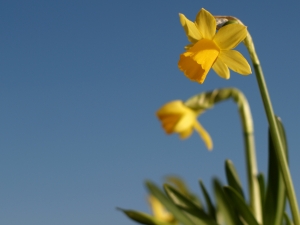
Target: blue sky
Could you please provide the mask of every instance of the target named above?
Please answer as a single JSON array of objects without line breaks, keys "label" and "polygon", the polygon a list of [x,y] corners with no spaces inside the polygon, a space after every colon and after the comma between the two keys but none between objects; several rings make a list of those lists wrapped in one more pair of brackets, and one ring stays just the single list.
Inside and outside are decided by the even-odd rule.
[{"label": "blue sky", "polygon": [[[179,56],[188,42],[179,21],[178,12],[193,20],[199,10],[203,7],[215,15],[232,15],[241,19],[252,34],[264,72],[275,111],[282,119],[286,128],[290,152],[290,164],[296,191],[300,201],[299,152],[299,117],[300,112],[298,96],[299,75],[299,37],[298,24],[300,3],[293,1],[285,2],[271,1],[136,1],[12,1],[0,1],[0,63],[0,99],[1,105],[0,178],[1,182],[0,203],[0,224],[12,225],[113,224],[135,224],[114,208],[119,207],[149,212],[143,183],[147,178],[161,185],[165,175],[175,174],[184,178],[191,190],[200,195],[198,180],[202,179],[211,190],[211,178],[216,176],[225,181],[224,160],[231,159],[239,171],[244,187],[246,183],[243,146],[240,122],[235,104],[231,101],[221,103],[201,116],[199,120],[212,136],[214,143],[213,152],[207,152],[202,141],[196,134],[182,142],[176,135],[166,136],[154,112],[165,103],[175,99],[186,99],[198,93],[222,87],[235,87],[241,89],[247,97],[250,104],[254,121],[259,171],[267,173],[267,123],[254,74],[244,77],[231,71],[231,80],[223,80],[211,71],[203,85],[191,82],[176,68]],[[249,59],[244,45],[237,48]]]}]

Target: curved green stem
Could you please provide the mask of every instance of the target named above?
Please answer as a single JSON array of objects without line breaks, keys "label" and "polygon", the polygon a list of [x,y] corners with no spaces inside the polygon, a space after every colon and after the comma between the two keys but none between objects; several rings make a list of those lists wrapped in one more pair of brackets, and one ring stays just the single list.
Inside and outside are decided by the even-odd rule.
[{"label": "curved green stem", "polygon": [[201,110],[211,108],[215,104],[222,101],[232,98],[237,104],[242,124],[243,134],[246,153],[246,165],[248,182],[249,188],[250,206],[258,222],[261,223],[262,219],[262,215],[260,195],[259,186],[257,178],[257,168],[255,147],[254,140],[254,133],[252,116],[248,102],[246,98],[241,91],[235,88],[226,88],[222,89],[217,89],[211,92],[206,92],[195,96],[189,99],[185,103],[185,105],[195,110]]},{"label": "curved green stem", "polygon": [[275,119],[275,115],[272,106],[268,91],[262,70],[261,66],[256,53],[252,39],[250,34],[248,32],[248,35],[244,42],[249,52],[252,61],[256,76],[261,95],[266,113],[270,128],[271,135],[274,142],[277,157],[280,165],[280,169],[284,180],[287,191],[287,195],[289,200],[294,223],[296,225],[300,225],[299,210],[296,196],[292,180],[282,142],[279,132],[277,123]]}]

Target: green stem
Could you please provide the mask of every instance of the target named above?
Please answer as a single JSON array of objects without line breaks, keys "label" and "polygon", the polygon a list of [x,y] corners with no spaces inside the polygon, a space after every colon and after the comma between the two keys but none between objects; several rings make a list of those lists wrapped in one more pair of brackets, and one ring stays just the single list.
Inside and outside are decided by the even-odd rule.
[{"label": "green stem", "polygon": [[260,193],[259,186],[257,178],[257,168],[255,147],[254,140],[254,133],[252,116],[248,102],[246,98],[241,91],[235,88],[225,88],[223,89],[217,89],[211,92],[206,92],[195,96],[189,99],[185,103],[185,105],[195,110],[202,110],[210,108],[215,104],[222,101],[232,98],[237,104],[242,124],[243,134],[246,153],[246,165],[248,182],[249,188],[250,206],[259,224],[262,220],[262,213],[261,206]]},{"label": "green stem", "polygon": [[244,42],[249,52],[253,65],[257,80],[266,113],[269,124],[271,135],[274,142],[277,157],[279,162],[280,168],[285,184],[292,214],[293,220],[295,225],[300,225],[299,211],[298,206],[297,200],[293,184],[286,157],[283,146],[275,116],[272,106],[268,91],[264,77],[261,66],[256,53],[252,39],[250,34],[248,32],[248,35]]}]

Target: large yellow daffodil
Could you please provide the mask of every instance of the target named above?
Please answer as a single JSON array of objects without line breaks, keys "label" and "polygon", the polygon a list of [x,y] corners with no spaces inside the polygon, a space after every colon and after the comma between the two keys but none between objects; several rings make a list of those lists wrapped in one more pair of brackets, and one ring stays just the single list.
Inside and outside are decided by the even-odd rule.
[{"label": "large yellow daffodil", "polygon": [[194,128],[197,131],[205,143],[208,149],[211,150],[213,146],[211,138],[207,131],[205,130],[197,120],[197,117],[203,112],[197,112],[191,109],[184,105],[182,101],[176,100],[166,104],[159,109],[156,114],[162,123],[164,129],[167,134],[178,133],[180,138],[184,139],[189,137],[192,133]]},{"label": "large yellow daffodil", "polygon": [[156,219],[162,222],[176,223],[176,221],[173,215],[167,211],[164,207],[159,201],[158,199],[151,195],[148,197],[148,201],[150,205],[153,215]]},{"label": "large yellow daffodil", "polygon": [[195,22],[188,20],[183,14],[179,14],[181,23],[191,44],[186,47],[187,51],[181,55],[178,64],[179,69],[190,79],[199,83],[203,83],[211,67],[221,78],[230,79],[230,73],[228,67],[232,70],[243,75],[247,75],[251,73],[251,69],[246,59],[237,51],[233,50],[240,42],[244,40],[247,35],[247,28],[241,24],[230,24],[220,28],[218,32],[216,32],[216,20],[209,12],[202,8],[197,15]]}]

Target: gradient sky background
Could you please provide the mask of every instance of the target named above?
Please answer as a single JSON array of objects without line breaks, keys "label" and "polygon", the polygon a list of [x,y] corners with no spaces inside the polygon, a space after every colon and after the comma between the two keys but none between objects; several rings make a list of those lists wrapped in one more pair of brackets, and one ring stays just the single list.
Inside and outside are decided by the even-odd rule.
[{"label": "gradient sky background", "polygon": [[[241,19],[252,34],[266,78],[275,111],[283,120],[287,132],[290,151],[290,165],[297,195],[300,201],[299,129],[300,125],[299,88],[299,1],[263,1],[92,1],[0,1],[0,89],[1,115],[0,168],[0,223],[7,225],[58,225],[135,224],[114,208],[119,207],[149,212],[146,200],[147,193],[143,183],[147,178],[160,185],[166,175],[176,174],[184,178],[191,190],[201,196],[197,181],[201,178],[211,191],[211,177],[216,176],[225,182],[224,159],[231,159],[239,171],[244,186],[246,186],[245,165],[241,128],[236,105],[231,101],[221,103],[201,116],[199,120],[212,136],[214,143],[214,151],[208,152],[197,134],[184,141],[179,140],[178,135],[166,136],[154,112],[165,103],[175,99],[186,99],[198,93],[222,87],[236,87],[242,90],[250,103],[255,124],[256,145],[259,170],[267,173],[267,123],[254,74],[246,77],[231,72],[231,80],[223,80],[211,71],[203,85],[191,82],[177,68],[178,59],[188,41],[179,22],[179,11],[193,20],[202,6],[215,15],[232,15]],[[244,45],[237,48],[248,58]]]}]

